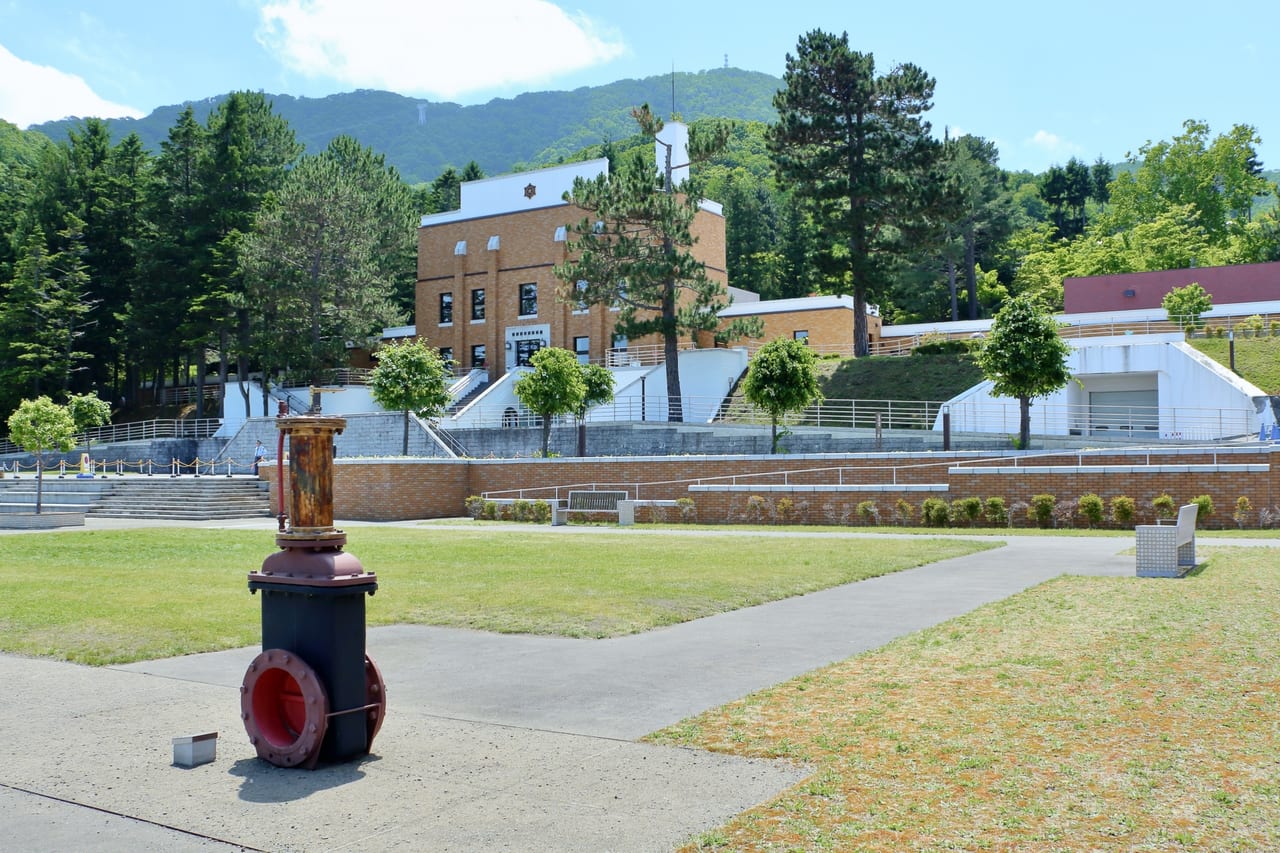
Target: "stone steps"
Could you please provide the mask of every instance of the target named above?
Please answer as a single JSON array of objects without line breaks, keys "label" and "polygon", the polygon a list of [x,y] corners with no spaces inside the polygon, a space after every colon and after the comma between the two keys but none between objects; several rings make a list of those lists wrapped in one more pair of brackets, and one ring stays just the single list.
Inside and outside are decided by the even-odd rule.
[{"label": "stone steps", "polygon": [[126,480],[117,482],[113,488],[88,506],[87,514],[92,517],[117,518],[148,518],[172,520],[220,520],[269,516],[271,512],[266,484],[256,479],[207,477],[201,478]]}]

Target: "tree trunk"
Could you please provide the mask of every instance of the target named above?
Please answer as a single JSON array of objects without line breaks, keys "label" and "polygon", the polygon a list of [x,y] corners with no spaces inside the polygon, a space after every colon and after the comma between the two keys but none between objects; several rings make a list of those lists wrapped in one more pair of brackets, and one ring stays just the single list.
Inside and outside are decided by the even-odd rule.
[{"label": "tree trunk", "polygon": [[865,287],[855,284],[854,289],[854,357],[867,357],[870,353],[866,315],[867,308]]},{"label": "tree trunk", "polygon": [[976,276],[976,241],[972,226],[966,229],[964,244],[965,273],[968,301],[968,320],[978,320],[978,306]]},{"label": "tree trunk", "polygon": [[37,448],[36,457],[36,471],[37,483],[35,513],[38,515],[42,513],[42,498],[43,476],[43,462],[41,450]]},{"label": "tree trunk", "polygon": [[586,457],[586,429],[585,420],[579,419],[577,426],[577,457]]},{"label": "tree trunk", "polygon": [[676,290],[674,282],[669,282],[664,293],[662,306],[663,324],[663,342],[668,401],[668,422],[683,422],[683,403],[679,372],[677,327],[676,320]]},{"label": "tree trunk", "polygon": [[950,301],[951,321],[958,321],[957,275],[954,261],[948,257],[946,262]]},{"label": "tree trunk", "polygon": [[408,448],[409,426],[410,421],[409,416],[410,415],[409,410],[403,410],[403,434],[402,455],[408,457]]},{"label": "tree trunk", "polygon": [[551,417],[548,415],[542,415],[542,458],[549,458],[549,441],[551,429]]},{"label": "tree trunk", "polygon": [[771,423],[771,453],[775,455],[778,451],[778,418],[774,416]]},{"label": "tree trunk", "polygon": [[1019,397],[1020,415],[1019,440],[1020,449],[1025,450],[1029,449],[1030,429],[1030,397]]}]

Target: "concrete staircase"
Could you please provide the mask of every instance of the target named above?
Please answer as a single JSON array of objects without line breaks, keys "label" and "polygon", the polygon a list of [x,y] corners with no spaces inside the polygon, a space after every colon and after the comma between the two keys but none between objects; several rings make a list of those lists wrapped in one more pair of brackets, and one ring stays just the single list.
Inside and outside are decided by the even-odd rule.
[{"label": "concrete staircase", "polygon": [[[44,513],[86,513],[90,505],[113,486],[109,480],[65,478],[61,479],[52,474],[45,474],[41,491],[41,508]],[[37,480],[33,473],[14,478],[10,475],[0,479],[0,514],[34,513],[37,494]]]},{"label": "concrete staircase", "polygon": [[88,517],[154,519],[200,521],[221,520],[262,517],[271,515],[268,485],[254,477],[188,477],[173,479],[128,478],[115,481],[105,481],[112,486],[88,505],[87,512]]}]

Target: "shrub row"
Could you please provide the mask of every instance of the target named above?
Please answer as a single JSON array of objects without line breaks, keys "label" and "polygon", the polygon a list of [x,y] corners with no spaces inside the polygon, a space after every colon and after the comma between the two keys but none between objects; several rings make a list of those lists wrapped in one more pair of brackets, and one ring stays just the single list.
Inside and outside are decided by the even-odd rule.
[{"label": "shrub row", "polygon": [[[811,517],[810,502],[784,497],[775,500],[762,495],[750,495],[739,508],[731,506],[727,523],[772,524],[824,523],[835,525],[884,525],[940,527],[1015,527],[1021,524],[1043,528],[1102,527],[1129,528],[1138,521],[1138,504],[1133,498],[1121,495],[1107,501],[1092,492],[1061,503],[1054,494],[1035,494],[1029,502],[1016,501],[1009,505],[1003,497],[966,497],[950,501],[936,497],[925,498],[918,506],[900,497],[891,507],[882,507],[873,500],[863,500],[852,507],[823,504],[820,517]],[[548,523],[552,516],[551,504],[544,500],[499,502],[472,495],[466,501],[466,513],[474,519]],[[1280,526],[1280,506],[1255,511],[1246,495],[1237,498],[1231,519],[1241,528],[1257,525],[1266,528]],[[649,521],[694,523],[699,519],[693,498],[679,498],[673,512],[664,507],[647,507]],[[1151,500],[1148,507],[1156,519],[1171,519],[1177,514],[1178,502],[1165,492]],[[1212,497],[1202,494],[1186,501],[1198,505],[1197,522],[1202,525],[1215,511]],[[585,521],[584,514],[570,514],[569,521]]]}]

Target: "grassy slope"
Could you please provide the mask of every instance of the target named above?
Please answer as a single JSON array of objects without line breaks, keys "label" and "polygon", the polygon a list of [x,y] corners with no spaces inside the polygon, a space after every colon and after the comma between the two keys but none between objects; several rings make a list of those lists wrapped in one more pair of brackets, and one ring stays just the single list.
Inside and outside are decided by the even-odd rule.
[{"label": "grassy slope", "polygon": [[842,360],[822,383],[822,391],[828,399],[930,401],[945,401],[983,380],[982,372],[969,357],[950,354],[935,355],[914,355],[906,357],[878,357]]},{"label": "grassy slope", "polygon": [[[1260,338],[1238,338],[1235,342],[1236,371],[1243,377],[1271,395],[1280,394],[1280,337],[1264,337]],[[1230,365],[1229,342],[1224,338],[1193,338],[1189,342],[1194,348],[1225,365]]]}]

